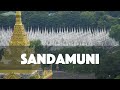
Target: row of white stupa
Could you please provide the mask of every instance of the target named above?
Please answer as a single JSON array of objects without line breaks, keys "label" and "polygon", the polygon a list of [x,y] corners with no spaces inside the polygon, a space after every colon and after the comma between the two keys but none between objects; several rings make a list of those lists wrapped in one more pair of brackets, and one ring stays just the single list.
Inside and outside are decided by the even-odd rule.
[{"label": "row of white stupa", "polygon": [[[54,28],[46,29],[47,28],[38,29],[40,28],[34,29],[31,28],[27,30],[27,34],[30,41],[35,40],[41,40],[42,44],[45,46],[118,46],[119,44],[119,42],[118,42],[113,39],[109,37],[109,30],[103,29],[99,29],[97,28],[93,30],[94,29],[89,28],[85,29],[81,28],[57,28],[56,31],[57,29],[56,33]],[[6,29],[2,28],[0,30],[0,46],[8,46],[8,44],[10,40],[12,33],[12,29],[10,28]]]}]

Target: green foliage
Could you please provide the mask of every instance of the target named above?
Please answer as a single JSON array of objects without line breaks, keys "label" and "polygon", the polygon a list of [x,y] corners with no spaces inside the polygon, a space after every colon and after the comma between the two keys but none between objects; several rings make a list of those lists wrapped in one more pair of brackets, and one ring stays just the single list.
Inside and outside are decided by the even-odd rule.
[{"label": "green foliage", "polygon": [[[67,65],[62,65],[60,64],[59,66],[60,70],[64,70],[69,72],[78,73],[95,73],[96,77],[96,78],[101,79],[112,79],[116,77],[116,75],[119,75],[120,71],[120,66],[119,68],[120,62],[120,47],[72,47],[68,48],[64,48],[60,50],[56,51],[55,50],[56,54],[62,53],[63,55],[67,53],[69,54],[78,53],[85,53],[83,54],[88,53],[90,54],[95,53],[99,53],[100,55],[100,64],[98,65],[85,65],[87,64],[81,65],[77,64],[75,65],[71,64]],[[53,69],[56,69],[55,64]]]},{"label": "green foliage", "polygon": [[114,79],[120,79],[120,75],[119,75]]},{"label": "green foliage", "polygon": [[33,48],[38,47],[42,45],[40,40],[33,40],[35,41],[30,41],[30,47],[35,47]]},{"label": "green foliage", "polygon": [[42,51],[43,47],[41,41],[40,40],[36,40],[34,41],[30,41],[30,47],[34,48],[35,52],[36,53],[40,53],[38,52]]},{"label": "green foliage", "polygon": [[36,79],[36,76],[31,76],[30,79]]},{"label": "green foliage", "polygon": [[2,51],[5,49],[0,49],[0,61],[2,58],[2,56],[4,52]]},{"label": "green foliage", "polygon": [[110,36],[111,37],[120,42],[120,25],[118,24],[116,25],[114,25],[111,27]]},{"label": "green foliage", "polygon": [[108,11],[107,13],[111,16],[116,17],[120,17],[120,11]]},{"label": "green foliage", "polygon": [[81,21],[83,27],[86,27],[86,25],[91,27],[94,26],[96,21],[95,12],[85,11],[80,13]]},{"label": "green foliage", "polygon": [[[79,26],[84,27],[98,27],[102,28],[104,27],[109,28],[113,25],[118,24],[120,23],[119,18],[119,14],[120,16],[119,12],[113,11],[22,11],[22,16],[23,24],[25,25],[26,29],[29,27],[37,28],[39,26],[40,28],[45,27],[49,28],[50,27],[61,27],[59,26],[66,27],[75,27]],[[0,15],[0,27],[2,26],[7,27],[9,26],[13,27],[15,20],[15,16],[4,16]],[[4,11],[1,11],[0,14],[4,13]]]}]

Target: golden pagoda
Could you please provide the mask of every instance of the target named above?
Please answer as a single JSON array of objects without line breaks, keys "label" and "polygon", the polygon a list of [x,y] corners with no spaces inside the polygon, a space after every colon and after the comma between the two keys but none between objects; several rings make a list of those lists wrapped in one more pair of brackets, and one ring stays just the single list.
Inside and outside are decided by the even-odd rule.
[{"label": "golden pagoda", "polygon": [[28,41],[27,35],[25,31],[24,26],[22,23],[21,16],[21,11],[16,11],[16,22],[14,28],[13,34],[11,38],[10,44],[8,45],[13,46],[29,46],[30,44],[29,39]]},{"label": "golden pagoda", "polygon": [[[24,65],[24,66],[20,64],[21,59],[20,56],[23,53],[27,53],[29,56],[29,54],[34,52],[34,50],[28,46],[30,46],[30,41],[29,41],[23,24],[22,23],[21,15],[21,11],[16,11],[16,22],[14,28],[13,34],[9,43],[9,47],[5,48],[4,50],[4,54],[0,63],[0,69],[1,67],[0,73],[4,74],[4,79],[18,79],[26,77],[25,79],[29,79],[33,77],[35,78],[33,79],[47,79],[52,78],[52,69],[48,70],[42,70],[42,74],[40,74],[41,70],[40,69],[40,65],[38,66],[39,65],[34,65],[34,68],[33,65]],[[13,69],[10,69],[11,68]]]}]

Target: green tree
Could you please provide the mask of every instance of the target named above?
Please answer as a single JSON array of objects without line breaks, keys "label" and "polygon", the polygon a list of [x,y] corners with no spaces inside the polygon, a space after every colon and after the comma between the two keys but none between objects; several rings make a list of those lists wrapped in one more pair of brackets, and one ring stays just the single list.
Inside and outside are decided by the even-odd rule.
[{"label": "green tree", "polygon": [[96,21],[94,20],[96,19],[95,16],[95,12],[90,11],[92,12],[88,11],[83,11],[85,12],[81,12],[80,17],[81,20],[80,20],[83,27],[90,26],[90,27],[94,26]]},{"label": "green tree", "polygon": [[35,53],[39,53],[43,47],[42,48],[42,44],[40,40],[35,40],[30,42],[30,47],[34,48],[35,52]]},{"label": "green tree", "polygon": [[120,79],[120,75],[116,76],[115,80],[116,79]]},{"label": "green tree", "polygon": [[111,28],[110,35],[109,36],[115,39],[115,40],[120,42],[120,25],[118,23],[117,25],[113,25]]}]

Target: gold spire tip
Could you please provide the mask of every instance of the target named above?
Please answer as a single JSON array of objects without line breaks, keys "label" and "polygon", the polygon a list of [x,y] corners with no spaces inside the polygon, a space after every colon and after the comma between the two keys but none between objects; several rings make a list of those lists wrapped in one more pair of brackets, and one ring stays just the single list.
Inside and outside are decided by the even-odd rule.
[{"label": "gold spire tip", "polygon": [[20,15],[21,17],[21,11],[16,11],[16,15]]}]

